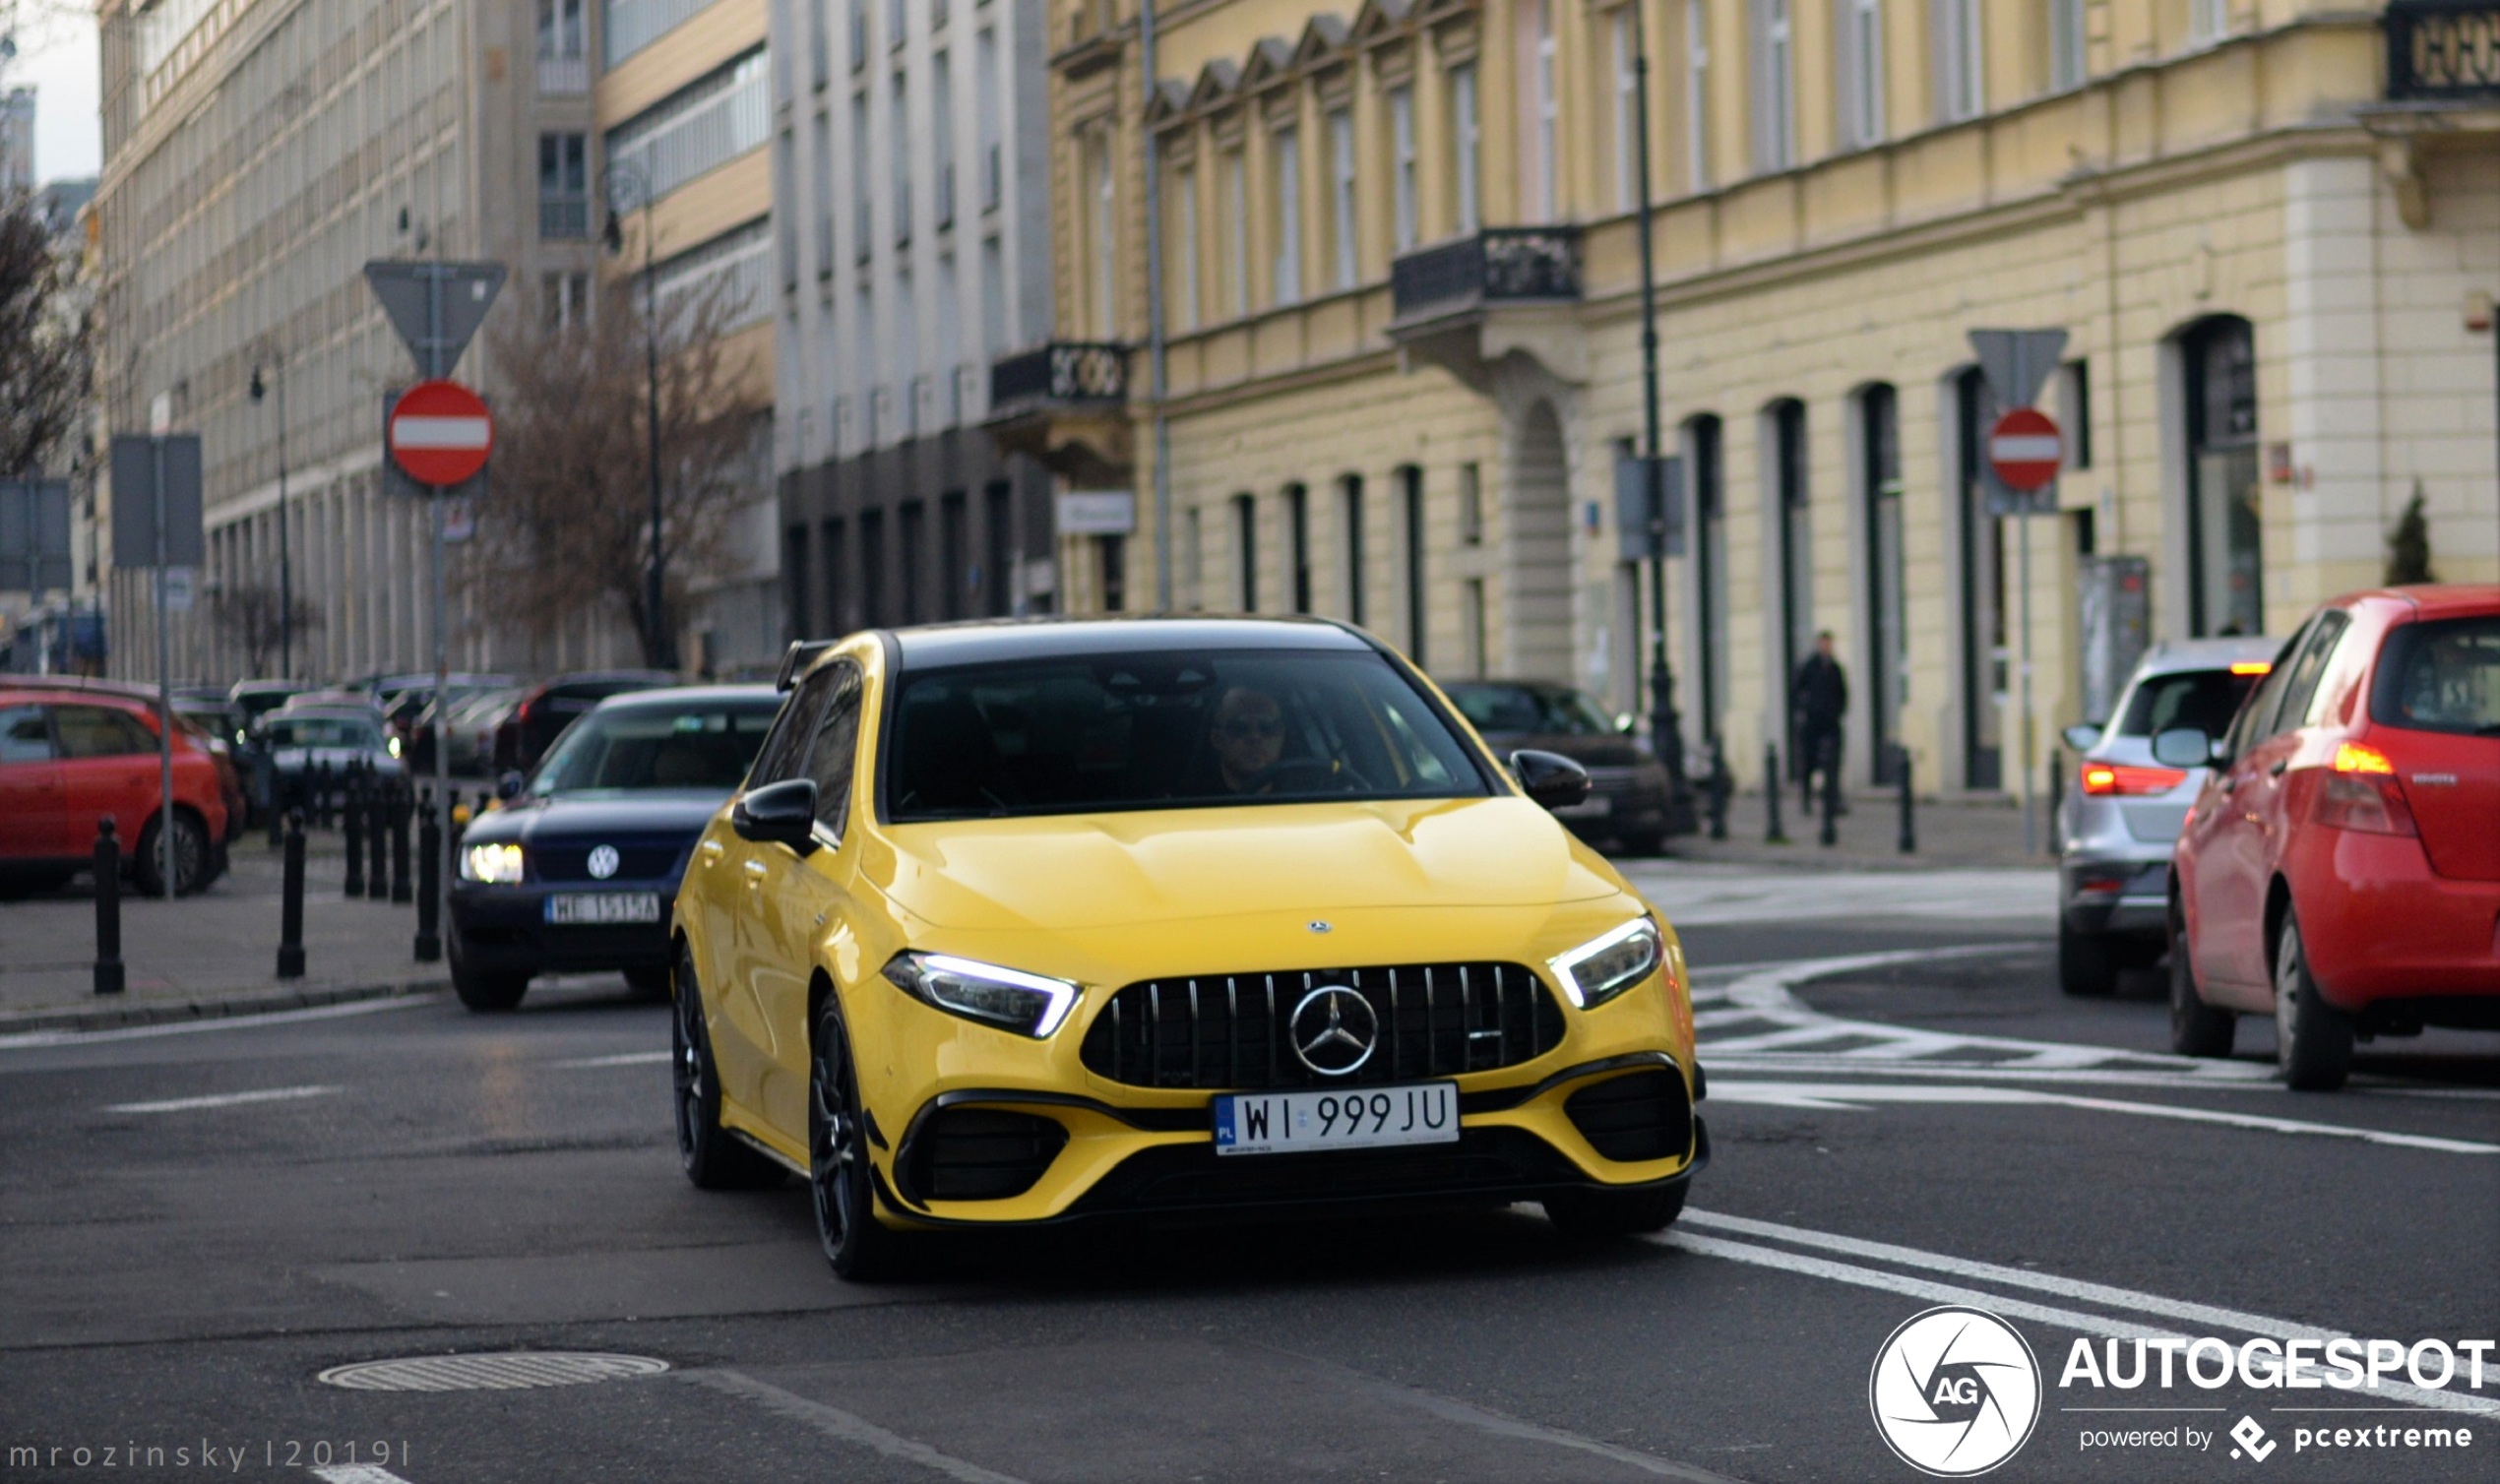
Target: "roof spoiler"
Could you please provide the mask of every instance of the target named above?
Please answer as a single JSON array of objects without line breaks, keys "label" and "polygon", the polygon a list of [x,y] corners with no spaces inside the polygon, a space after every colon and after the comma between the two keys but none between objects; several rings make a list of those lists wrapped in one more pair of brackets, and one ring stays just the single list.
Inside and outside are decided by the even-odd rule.
[{"label": "roof spoiler", "polygon": [[791,690],[797,679],[809,669],[818,658],[836,647],[838,640],[794,641],[788,647],[782,659],[776,681],[776,691],[784,692]]}]

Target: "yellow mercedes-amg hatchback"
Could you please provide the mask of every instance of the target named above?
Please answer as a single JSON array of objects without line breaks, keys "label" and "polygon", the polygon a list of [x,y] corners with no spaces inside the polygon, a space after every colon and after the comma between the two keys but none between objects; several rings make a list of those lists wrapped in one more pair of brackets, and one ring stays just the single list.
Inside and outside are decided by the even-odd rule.
[{"label": "yellow mercedes-amg hatchback", "polygon": [[1424,676],[1361,632],[1320,620],[1155,619],[972,624],[878,633],[793,648],[782,678],[789,695],[742,789],[698,841],[677,901],[674,1039],[678,1141],[687,1175],[707,1189],[807,1177],[825,1252],[845,1278],[874,1277],[919,1230],[1398,1201],[1536,1201],[1563,1227],[1594,1233],[1659,1229],[1673,1219],[1708,1149],[1681,950],[1656,913],[1546,811],[1586,796],[1590,781],[1568,759],[1529,752],[1498,763]]}]

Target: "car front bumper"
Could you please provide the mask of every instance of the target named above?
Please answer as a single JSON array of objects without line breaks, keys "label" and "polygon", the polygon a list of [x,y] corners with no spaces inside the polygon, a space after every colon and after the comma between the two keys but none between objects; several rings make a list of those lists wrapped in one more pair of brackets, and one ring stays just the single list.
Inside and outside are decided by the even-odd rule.
[{"label": "car front bumper", "polygon": [[553,924],[546,920],[546,899],[553,895],[584,890],[583,884],[499,886],[460,881],[449,894],[453,953],[467,970],[487,974],[617,971],[666,967],[671,958],[669,917],[677,882],[597,882],[599,892],[655,892],[661,903],[658,922],[587,925]]}]

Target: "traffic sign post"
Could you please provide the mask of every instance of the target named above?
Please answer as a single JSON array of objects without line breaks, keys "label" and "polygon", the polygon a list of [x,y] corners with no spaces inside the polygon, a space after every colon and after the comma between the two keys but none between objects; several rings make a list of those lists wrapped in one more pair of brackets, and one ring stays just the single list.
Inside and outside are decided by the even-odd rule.
[{"label": "traffic sign post", "polygon": [[1988,448],[1992,512],[2017,518],[2019,556],[2019,768],[2025,854],[2035,853],[2037,840],[2032,805],[2034,725],[2032,700],[2031,594],[2030,518],[2035,509],[2056,511],[2055,480],[2063,456],[2063,442],[2055,422],[2032,407],[2051,372],[2058,366],[2069,336],[2061,329],[2028,331],[1974,330],[1968,337],[2000,406],[2008,408],[1989,433]]},{"label": "traffic sign post", "polygon": [[[427,381],[403,396],[389,420],[390,457],[395,464],[430,489],[432,592],[436,703],[434,807],[443,810],[442,851],[456,851],[458,839],[449,823],[448,749],[443,732],[448,675],[445,487],[465,482],[481,470],[492,448],[492,420],[475,393],[447,380],[498,295],[508,271],[501,263],[373,260],[363,267],[367,281]],[[440,935],[424,931],[425,913],[412,950],[417,961],[435,961],[441,955]],[[450,861],[437,859],[436,882],[448,882]]]}]

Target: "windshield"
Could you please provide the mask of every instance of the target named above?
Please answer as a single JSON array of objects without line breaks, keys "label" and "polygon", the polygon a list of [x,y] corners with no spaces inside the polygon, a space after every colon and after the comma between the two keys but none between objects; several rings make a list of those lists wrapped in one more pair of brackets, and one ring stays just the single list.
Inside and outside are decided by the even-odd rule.
[{"label": "windshield", "polygon": [[2196,728],[2215,738],[2225,734],[2245,696],[2265,677],[2260,674],[2235,674],[2228,670],[2203,670],[2150,676],[2137,686],[2114,734],[2127,737],[2153,736],[2169,729]]},{"label": "windshield", "polygon": [[536,796],[598,790],[695,789],[726,795],[742,782],[779,707],[779,696],[748,702],[689,703],[683,710],[643,706],[587,714],[568,729],[531,777],[528,792]]},{"label": "windshield", "polygon": [[268,723],[268,737],[274,747],[288,747],[373,749],[381,746],[379,730],[363,718],[325,716],[277,717]]},{"label": "windshield", "polygon": [[887,815],[896,823],[957,818],[1216,806],[1316,799],[1480,796],[1488,791],[1465,747],[1415,690],[1376,653],[1267,652],[1152,652],[970,666],[906,676],[897,705],[885,785]]},{"label": "windshield", "polygon": [[1443,687],[1459,711],[1481,732],[1586,736],[1612,735],[1617,729],[1585,694],[1575,691],[1544,692],[1521,686],[1458,682]]},{"label": "windshield", "polygon": [[2421,622],[2401,627],[2391,636],[2371,701],[2371,717],[2381,724],[2407,729],[2484,734],[2500,733],[2500,615]]}]

